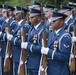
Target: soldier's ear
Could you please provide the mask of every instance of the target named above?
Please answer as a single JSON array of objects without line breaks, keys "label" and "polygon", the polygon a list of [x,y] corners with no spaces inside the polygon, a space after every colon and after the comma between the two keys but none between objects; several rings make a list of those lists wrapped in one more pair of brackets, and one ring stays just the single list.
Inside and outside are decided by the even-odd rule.
[{"label": "soldier's ear", "polygon": [[61,21],[60,21],[62,25],[64,24],[64,20],[62,18]]}]

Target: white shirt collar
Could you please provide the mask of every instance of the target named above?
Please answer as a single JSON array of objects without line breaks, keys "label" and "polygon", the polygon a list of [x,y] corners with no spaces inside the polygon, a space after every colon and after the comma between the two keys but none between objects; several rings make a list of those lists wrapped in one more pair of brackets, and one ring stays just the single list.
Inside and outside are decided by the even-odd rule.
[{"label": "white shirt collar", "polygon": [[36,29],[37,29],[41,22],[39,23],[35,26],[33,27]]},{"label": "white shirt collar", "polygon": [[20,25],[23,20],[23,19],[19,21],[18,20],[18,25]]},{"label": "white shirt collar", "polygon": [[10,16],[10,18],[14,19],[14,17]]},{"label": "white shirt collar", "polygon": [[70,14],[70,18],[73,18],[72,14],[71,16]]},{"label": "white shirt collar", "polygon": [[9,20],[9,18],[7,18],[6,21],[7,23]]},{"label": "white shirt collar", "polygon": [[61,29],[55,30],[55,33],[58,34],[58,32],[63,28],[59,28]]},{"label": "white shirt collar", "polygon": [[49,23],[52,22],[51,18],[48,19]]}]

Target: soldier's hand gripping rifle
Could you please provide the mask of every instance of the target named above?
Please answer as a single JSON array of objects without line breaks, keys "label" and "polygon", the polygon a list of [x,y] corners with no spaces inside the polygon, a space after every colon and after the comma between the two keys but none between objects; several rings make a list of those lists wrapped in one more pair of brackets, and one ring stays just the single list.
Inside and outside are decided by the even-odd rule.
[{"label": "soldier's hand gripping rifle", "polygon": [[[6,72],[10,71],[11,65],[10,59],[11,59],[12,52],[12,48],[11,41],[9,40],[7,40],[6,53],[5,53],[4,66],[4,72]],[[11,33],[10,24],[8,21],[7,33],[11,34],[9,33]],[[8,8],[7,10],[7,18],[8,16]]]},{"label": "soldier's hand gripping rifle", "polygon": [[[41,59],[40,63],[39,74],[37,75],[46,75],[47,65],[47,56],[44,54],[43,53]],[[42,38],[43,42],[43,46],[46,47],[47,42],[46,41],[46,28],[45,21],[45,17],[43,11],[43,6],[41,10],[42,10],[42,19],[44,27],[43,30],[44,28],[43,33],[43,40]]]}]

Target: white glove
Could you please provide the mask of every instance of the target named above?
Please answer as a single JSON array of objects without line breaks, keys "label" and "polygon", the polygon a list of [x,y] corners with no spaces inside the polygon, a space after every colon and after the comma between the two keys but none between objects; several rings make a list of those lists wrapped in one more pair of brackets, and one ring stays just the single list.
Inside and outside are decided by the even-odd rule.
[{"label": "white glove", "polygon": [[73,36],[72,38],[72,42],[76,42],[76,37]]},{"label": "white glove", "polygon": [[22,42],[21,44],[21,48],[27,49],[28,42]]},{"label": "white glove", "polygon": [[12,35],[8,33],[7,34],[7,39],[10,40],[12,39],[13,35]]},{"label": "white glove", "polygon": [[3,32],[0,32],[0,37],[2,33]]},{"label": "white glove", "polygon": [[41,49],[41,53],[47,55],[49,50],[49,48],[42,47]]}]

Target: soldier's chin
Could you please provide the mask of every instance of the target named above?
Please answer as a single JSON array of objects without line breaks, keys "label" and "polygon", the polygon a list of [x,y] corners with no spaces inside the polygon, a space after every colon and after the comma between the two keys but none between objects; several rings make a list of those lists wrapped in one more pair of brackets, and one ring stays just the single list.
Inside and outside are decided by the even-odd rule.
[{"label": "soldier's chin", "polygon": [[48,16],[45,15],[46,19],[48,19]]},{"label": "soldier's chin", "polygon": [[53,29],[57,29],[57,26],[53,25],[52,26]]},{"label": "soldier's chin", "polygon": [[55,27],[55,25],[53,23],[52,26],[53,30]]}]

